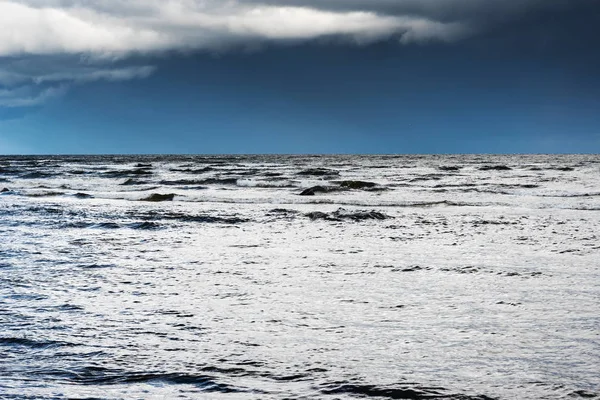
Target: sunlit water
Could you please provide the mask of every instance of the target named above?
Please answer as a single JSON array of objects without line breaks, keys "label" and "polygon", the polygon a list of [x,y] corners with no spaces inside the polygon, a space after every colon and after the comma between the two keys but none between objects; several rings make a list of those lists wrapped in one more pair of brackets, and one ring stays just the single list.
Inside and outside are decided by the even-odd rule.
[{"label": "sunlit water", "polygon": [[255,399],[557,399],[600,398],[600,156],[287,157],[279,156],[227,157],[0,157],[0,216],[0,399],[185,399],[208,398]]}]

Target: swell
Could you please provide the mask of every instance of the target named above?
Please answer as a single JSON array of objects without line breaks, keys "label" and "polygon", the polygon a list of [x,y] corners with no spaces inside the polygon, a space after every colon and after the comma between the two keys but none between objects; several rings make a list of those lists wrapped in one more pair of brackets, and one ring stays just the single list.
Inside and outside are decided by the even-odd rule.
[{"label": "swell", "polygon": [[405,383],[393,386],[382,386],[344,382],[336,382],[324,385],[318,390],[325,395],[348,395],[354,397],[364,398],[374,397],[392,399],[415,400],[437,399],[452,400],[494,400],[494,398],[484,395],[474,395],[451,393],[446,389],[438,387],[425,387],[410,383]]},{"label": "swell", "polygon": [[109,385],[121,385],[147,383],[160,383],[170,385],[191,385],[208,392],[232,393],[245,391],[243,389],[219,382],[213,377],[208,375],[189,373],[161,372],[153,372],[131,371],[112,369],[95,366],[88,366],[83,368],[73,369],[52,369],[46,370],[30,371],[28,375],[37,379],[43,379],[47,381],[56,381],[80,385],[98,386]]},{"label": "swell", "polygon": [[511,207],[512,205],[508,203],[494,202],[466,202],[446,200],[432,201],[396,201],[348,200],[336,199],[321,197],[300,197],[292,199],[248,198],[222,198],[212,197],[194,198],[189,197],[179,199],[183,202],[206,203],[223,203],[228,204],[232,203],[247,204],[256,204],[271,205],[275,204],[288,206],[292,205],[309,204],[317,205],[321,204],[326,205],[354,206],[361,207],[409,208],[416,208],[441,207],[445,206],[452,207],[475,207],[502,206]]},{"label": "swell", "polygon": [[125,228],[137,230],[155,230],[163,228],[161,225],[155,222],[144,221],[142,222],[121,223],[109,222],[71,222],[60,224],[60,228],[92,229],[104,229],[108,230]]},{"label": "swell", "polygon": [[0,337],[0,346],[13,347],[24,347],[36,349],[54,347],[74,346],[74,344],[65,342],[48,340],[40,340],[30,339],[22,337]]},{"label": "swell", "polygon": [[213,223],[236,224],[242,223],[251,221],[248,219],[242,218],[235,216],[223,216],[204,214],[190,214],[175,212],[169,212],[151,211],[144,213],[137,213],[133,214],[137,218],[148,221],[162,220],[167,221],[172,221],[194,223]]}]

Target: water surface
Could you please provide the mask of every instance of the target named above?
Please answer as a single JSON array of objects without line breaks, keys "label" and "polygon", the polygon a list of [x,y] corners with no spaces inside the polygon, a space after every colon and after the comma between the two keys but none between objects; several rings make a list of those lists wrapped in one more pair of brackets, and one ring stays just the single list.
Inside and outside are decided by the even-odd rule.
[{"label": "water surface", "polygon": [[0,209],[0,399],[175,399],[218,398],[245,399],[568,399],[600,397],[600,329],[600,156],[80,156],[76,157],[0,157]]}]

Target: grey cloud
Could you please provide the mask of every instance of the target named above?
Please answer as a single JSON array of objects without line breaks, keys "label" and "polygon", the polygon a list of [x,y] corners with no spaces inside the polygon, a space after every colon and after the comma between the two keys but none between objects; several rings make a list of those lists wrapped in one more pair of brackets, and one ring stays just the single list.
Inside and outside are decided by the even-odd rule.
[{"label": "grey cloud", "polygon": [[[300,0],[261,0],[262,4],[302,6],[337,11],[368,11],[388,15],[411,15],[431,18],[440,21],[454,21],[466,19],[485,19],[493,15],[499,16],[516,15],[529,10],[544,7],[554,7],[561,4],[568,4],[568,0],[369,0],[310,0],[306,1]],[[257,0],[241,0],[245,3],[256,4]]]},{"label": "grey cloud", "polygon": [[424,39],[455,40],[462,27],[462,21],[444,21],[424,12],[411,12],[417,3],[396,2],[401,6],[379,0],[359,2],[355,0],[341,1],[308,1],[304,2],[287,0],[276,2],[263,1],[177,0],[132,0],[125,2],[114,0],[61,1],[57,0],[13,0],[0,2],[0,55],[89,53],[102,54],[125,54],[133,52],[152,52],[174,49],[208,49],[251,40],[304,40],[331,35],[352,37],[358,41],[382,39],[395,35],[412,37],[417,41]]},{"label": "grey cloud", "polygon": [[109,61],[126,59],[131,54],[154,54],[168,50],[214,50],[242,43],[254,44],[265,41],[301,41],[326,36],[345,36],[359,43],[366,43],[395,36],[401,38],[401,42],[420,42],[432,40],[455,40],[465,34],[465,28],[459,23],[447,23],[433,20],[425,16],[389,15],[361,7],[344,10],[328,9],[318,4],[283,4],[260,2],[208,0],[84,0],[9,0],[0,2],[0,86],[2,92],[0,107],[18,107],[40,104],[63,93],[72,85],[97,80],[113,81],[148,77],[154,70],[152,66],[112,66]]},{"label": "grey cloud", "polygon": [[28,57],[17,60],[0,60],[0,85],[7,87],[28,84],[38,84],[52,82],[63,82],[82,83],[99,80],[114,81],[127,80],[139,78],[146,78],[154,72],[156,68],[152,66],[129,66],[117,67],[106,63],[102,64],[86,63],[76,58],[68,57],[55,60],[51,57]]},{"label": "grey cloud", "polygon": [[[573,6],[573,2],[566,0],[228,0],[10,0],[0,2],[0,55],[76,53],[111,54],[128,54],[132,52],[154,52],[166,50],[207,49],[221,48],[233,43],[262,40],[305,40],[331,35],[351,37],[360,42],[377,40],[397,36],[402,44],[433,40],[454,41],[476,33],[490,25],[515,18],[525,13],[553,7]],[[595,0],[578,0],[579,5]]]},{"label": "grey cloud", "polygon": [[154,66],[125,66],[119,67],[109,64],[89,64],[76,57],[37,57],[12,59],[0,59],[0,107],[30,107],[39,105],[64,94],[74,85],[100,80],[109,81],[119,81],[146,78],[156,70]]},{"label": "grey cloud", "polygon": [[37,84],[48,82],[55,82],[66,81],[76,83],[82,83],[100,80],[112,81],[116,81],[146,78],[152,74],[156,68],[152,66],[135,66],[129,67],[108,69],[84,68],[80,70],[55,72],[32,77],[31,80]]},{"label": "grey cloud", "polygon": [[2,0],[0,7],[0,90],[4,90],[0,106],[12,106],[16,104],[35,104],[59,95],[71,85],[97,80],[115,81],[148,77],[155,70],[150,66],[112,65],[111,60],[126,60],[131,54],[155,54],[166,51],[219,50],[241,44],[254,44],[269,41],[301,41],[324,37],[345,37],[359,44],[394,38],[399,44],[426,43],[434,41],[454,42],[527,14],[554,8],[582,6],[598,0],[502,0],[188,0]]},{"label": "grey cloud", "polygon": [[33,86],[24,86],[13,89],[0,89],[0,107],[30,107],[39,105],[51,99],[62,95],[66,90],[66,86],[60,86],[41,88]]}]

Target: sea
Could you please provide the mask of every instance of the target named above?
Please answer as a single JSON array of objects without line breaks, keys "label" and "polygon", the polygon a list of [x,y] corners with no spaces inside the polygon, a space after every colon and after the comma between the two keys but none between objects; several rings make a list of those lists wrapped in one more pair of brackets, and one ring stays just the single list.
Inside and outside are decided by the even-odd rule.
[{"label": "sea", "polygon": [[287,156],[283,155],[181,156],[118,156],[0,156],[0,399],[436,399],[455,400],[600,398],[600,155],[517,155]]}]

